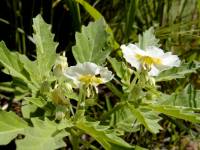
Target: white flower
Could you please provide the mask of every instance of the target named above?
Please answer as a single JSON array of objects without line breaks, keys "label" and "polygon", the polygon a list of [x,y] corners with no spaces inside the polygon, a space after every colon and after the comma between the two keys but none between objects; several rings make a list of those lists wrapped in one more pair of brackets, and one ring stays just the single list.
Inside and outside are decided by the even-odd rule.
[{"label": "white flower", "polygon": [[82,85],[89,85],[96,86],[100,84],[105,83],[111,80],[113,76],[111,71],[110,71],[106,68],[102,67],[90,62],[86,62],[82,64],[77,64],[76,66],[72,66],[67,69],[65,73],[65,76],[73,80],[75,84],[79,86]]},{"label": "white flower", "polygon": [[142,69],[147,70],[149,75],[152,76],[157,76],[161,71],[166,70],[175,66],[176,67],[178,67],[180,65],[180,61],[177,55],[172,55],[172,53],[170,52],[164,53],[162,49],[159,48],[154,46],[150,46],[145,49],[146,50],[141,50],[140,48],[133,44],[129,44],[128,46],[122,45],[121,46],[121,50],[122,48],[123,55],[127,62],[131,64],[131,66],[135,67],[137,70],[141,71]]}]

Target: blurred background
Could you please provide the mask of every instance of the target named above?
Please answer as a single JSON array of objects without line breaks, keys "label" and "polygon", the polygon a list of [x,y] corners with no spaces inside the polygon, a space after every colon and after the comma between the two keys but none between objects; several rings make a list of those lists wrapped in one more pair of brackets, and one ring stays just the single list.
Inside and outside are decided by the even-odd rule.
[{"label": "blurred background", "polygon": [[[200,1],[196,0],[122,0],[124,1],[116,0],[88,0],[86,1],[103,15],[113,31],[115,39],[119,44],[137,41],[137,35],[152,26],[154,26],[156,30],[156,34],[157,38],[161,39],[162,48],[173,51],[183,58],[189,60],[200,59],[198,54],[200,41],[199,39],[200,25],[200,20],[199,16],[200,12]],[[89,11],[80,5],[83,0],[26,0],[0,0],[0,40],[4,40],[9,48],[15,51],[25,54],[34,59],[35,51],[34,43],[32,40],[32,35],[33,31],[32,26],[32,18],[41,13],[44,19],[47,23],[52,24],[52,31],[55,35],[54,40],[59,42],[59,46],[57,48],[57,52],[66,51],[70,51],[73,44],[74,46],[75,32],[80,30],[82,25],[87,25],[93,19],[88,12]]]}]

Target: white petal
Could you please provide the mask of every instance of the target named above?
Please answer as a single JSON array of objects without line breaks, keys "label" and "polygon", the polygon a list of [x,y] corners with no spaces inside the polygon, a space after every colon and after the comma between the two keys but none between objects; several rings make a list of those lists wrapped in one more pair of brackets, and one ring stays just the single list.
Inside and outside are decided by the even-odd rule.
[{"label": "white petal", "polygon": [[100,70],[99,66],[98,66],[94,63],[88,62],[86,62],[82,64],[78,64],[77,67],[79,67],[80,71],[81,69],[82,75],[87,74],[96,75],[94,74],[99,74]]},{"label": "white petal", "polygon": [[171,52],[163,53],[165,52],[161,49],[155,46],[150,46],[145,49],[145,51],[140,49],[140,48],[133,44],[129,44],[128,46],[122,45],[121,47],[123,55],[123,56],[126,60],[129,63],[138,70],[141,70],[142,64],[141,66],[142,61],[141,63],[142,60],[138,59],[138,55],[143,56],[148,56],[155,60],[151,66],[152,67],[149,73],[149,75],[153,76],[157,76],[161,71],[168,69],[175,66],[176,67],[180,65],[180,61],[178,57],[179,56],[174,55],[173,56]]},{"label": "white petal", "polygon": [[103,83],[105,83],[111,80],[112,80],[113,76],[114,76],[111,71],[110,71],[106,68],[101,67],[103,68],[100,70],[100,75],[103,81]]},{"label": "white petal", "polygon": [[150,71],[150,72],[147,73],[151,76],[157,76],[160,72],[153,64]]},{"label": "white petal", "polygon": [[94,75],[99,74],[100,70],[98,66],[95,64],[90,62],[86,62],[82,64],[77,64],[76,66],[72,66],[67,69],[65,73],[65,75],[71,78],[78,78],[82,75],[89,75],[87,74]]},{"label": "white petal", "polygon": [[86,75],[100,75],[101,79],[102,77],[103,83],[107,82],[111,80],[113,76],[111,71],[110,71],[106,68],[99,66],[98,66],[95,64],[90,62],[86,62],[82,64],[77,64],[76,66],[72,66],[68,68],[67,69],[65,73],[65,76],[69,78],[70,80],[71,78],[76,85],[80,85],[81,84],[79,80],[81,76]]},{"label": "white petal", "polygon": [[171,55],[170,51],[169,53],[167,53],[162,57],[163,65],[164,65],[171,67],[175,67],[173,66],[177,67],[180,66],[180,61],[177,55]]},{"label": "white petal", "polygon": [[163,50],[157,47],[153,46],[148,46],[145,50],[148,55],[149,56],[159,58],[164,55],[164,54]]},{"label": "white petal", "polygon": [[134,44],[130,44],[126,47],[128,48],[134,51],[134,52],[143,56],[146,55],[145,51],[141,50],[137,45]]},{"label": "white petal", "polygon": [[141,66],[139,61],[136,57],[136,54],[138,54],[142,55],[140,54],[144,52],[140,52],[143,50],[141,50],[136,46],[132,44],[129,44],[129,46],[122,45],[121,47],[123,55],[123,56],[126,60],[127,62],[131,64],[132,67],[134,67],[139,70],[141,69]]}]

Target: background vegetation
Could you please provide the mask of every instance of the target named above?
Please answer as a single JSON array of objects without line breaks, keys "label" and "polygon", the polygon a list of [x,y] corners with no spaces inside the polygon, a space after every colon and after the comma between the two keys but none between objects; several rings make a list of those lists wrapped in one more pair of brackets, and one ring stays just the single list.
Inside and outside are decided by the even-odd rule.
[{"label": "background vegetation", "polygon": [[[75,32],[80,31],[82,25],[86,25],[91,21],[95,20],[101,15],[104,17],[114,35],[116,43],[112,51],[112,55],[117,57],[120,56],[119,45],[123,43],[133,43],[138,41],[138,35],[151,26],[155,27],[156,36],[160,41],[162,49],[169,50],[178,55],[183,61],[187,62],[191,68],[195,61],[200,61],[200,0],[111,0],[89,0],[87,1],[79,0],[0,0],[0,40],[4,40],[8,48],[26,55],[34,61],[36,55],[34,42],[32,36],[33,31],[32,24],[32,20],[37,14],[41,13],[44,19],[47,23],[52,24],[52,31],[55,35],[54,40],[58,42],[57,53],[66,52],[69,65],[76,64],[72,55],[71,48],[75,43]],[[133,134],[124,135],[124,139],[130,143],[135,144],[153,149],[157,148],[160,149],[164,147],[168,149],[177,149],[198,148],[200,128],[198,124],[193,124],[180,120],[175,120],[174,118],[163,116],[165,120],[161,122],[162,126],[165,130],[163,130],[157,135],[153,135],[145,130],[141,130]],[[169,94],[175,91],[185,90],[181,99],[189,103],[191,107],[197,107],[197,102],[188,102],[199,97],[200,81],[199,70],[195,73],[190,74],[183,79],[160,83],[161,89],[165,93]],[[5,85],[5,81],[12,81],[11,77],[1,72],[0,77],[0,102],[2,106],[8,103],[10,110],[14,110],[20,114],[20,101],[15,101],[15,99],[20,99],[20,89],[14,91],[7,85]],[[100,12],[99,14],[96,10]]]}]

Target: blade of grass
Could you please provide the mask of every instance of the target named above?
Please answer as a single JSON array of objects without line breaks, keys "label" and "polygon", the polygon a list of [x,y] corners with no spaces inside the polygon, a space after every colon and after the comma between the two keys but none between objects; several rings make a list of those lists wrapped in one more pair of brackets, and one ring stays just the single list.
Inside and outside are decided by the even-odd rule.
[{"label": "blade of grass", "polygon": [[132,26],[135,20],[135,17],[137,9],[138,0],[131,0],[129,6],[127,14],[126,25],[125,39],[125,43],[126,41],[127,43],[131,32]]}]

